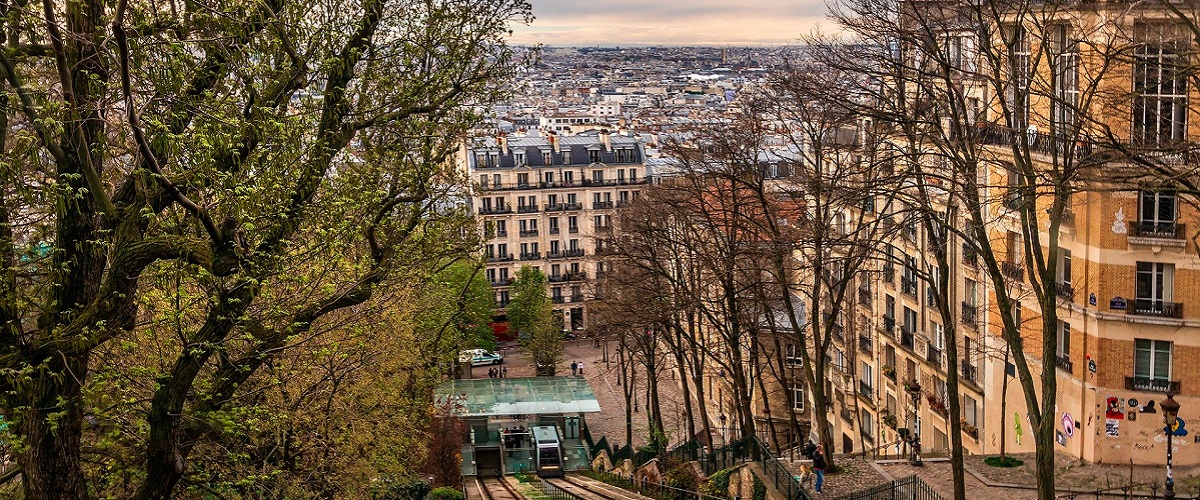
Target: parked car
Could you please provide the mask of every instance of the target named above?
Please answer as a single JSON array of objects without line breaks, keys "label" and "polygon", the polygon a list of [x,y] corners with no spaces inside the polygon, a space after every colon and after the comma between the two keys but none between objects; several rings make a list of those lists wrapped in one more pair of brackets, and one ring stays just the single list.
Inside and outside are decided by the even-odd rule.
[{"label": "parked car", "polygon": [[464,361],[469,360],[472,366],[495,365],[503,364],[503,355],[497,352],[491,352],[484,349],[472,349],[460,352],[460,359]]}]

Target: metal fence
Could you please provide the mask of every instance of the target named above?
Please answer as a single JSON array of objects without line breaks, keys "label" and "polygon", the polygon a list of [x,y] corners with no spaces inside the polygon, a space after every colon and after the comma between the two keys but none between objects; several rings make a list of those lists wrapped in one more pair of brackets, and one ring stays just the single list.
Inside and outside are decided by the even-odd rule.
[{"label": "metal fence", "polygon": [[927,484],[914,475],[903,478],[836,498],[835,500],[943,500],[943,498]]},{"label": "metal fence", "polygon": [[632,474],[628,477],[609,472],[595,471],[586,471],[584,475],[605,483],[658,500],[725,500],[725,497],[714,496],[695,491],[679,488],[663,482],[658,483],[647,481],[643,477],[642,481],[636,481]]},{"label": "metal fence", "polygon": [[776,489],[787,499],[809,500],[810,497],[807,492],[801,485],[794,471],[772,454],[766,444],[752,436],[751,448],[751,456],[760,464],[766,479],[773,483]]}]

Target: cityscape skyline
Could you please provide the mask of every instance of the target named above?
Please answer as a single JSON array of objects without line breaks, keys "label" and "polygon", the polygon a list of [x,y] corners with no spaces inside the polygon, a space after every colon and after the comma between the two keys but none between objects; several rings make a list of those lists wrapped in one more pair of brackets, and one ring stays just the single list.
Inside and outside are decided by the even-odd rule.
[{"label": "cityscape skyline", "polygon": [[617,0],[603,3],[556,0],[532,0],[534,20],[530,26],[517,26],[511,42],[522,45],[579,46],[655,45],[692,46],[716,45],[755,46],[784,45],[794,43],[802,36],[821,26],[827,12],[825,2],[768,0],[746,5],[710,0],[693,0],[684,5],[642,0]]}]

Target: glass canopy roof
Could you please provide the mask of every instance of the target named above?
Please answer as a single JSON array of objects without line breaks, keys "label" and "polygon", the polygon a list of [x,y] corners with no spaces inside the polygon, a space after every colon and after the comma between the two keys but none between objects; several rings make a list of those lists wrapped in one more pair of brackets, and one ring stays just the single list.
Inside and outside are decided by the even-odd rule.
[{"label": "glass canopy roof", "polygon": [[456,407],[458,415],[469,417],[515,415],[591,413],[600,412],[600,407],[592,389],[583,377],[572,376],[568,377],[545,377],[466,379],[449,381],[438,386],[436,393],[438,401],[451,400]]}]

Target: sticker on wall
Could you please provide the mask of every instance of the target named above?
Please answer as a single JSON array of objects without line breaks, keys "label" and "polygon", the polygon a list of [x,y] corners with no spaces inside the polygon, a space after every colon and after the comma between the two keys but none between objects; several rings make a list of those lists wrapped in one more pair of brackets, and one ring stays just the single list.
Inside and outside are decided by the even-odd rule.
[{"label": "sticker on wall", "polygon": [[1127,401],[1128,406],[1133,407],[1137,407],[1138,405],[1138,400],[1135,398],[1129,398]]},{"label": "sticker on wall", "polygon": [[1109,397],[1106,399],[1107,405],[1105,415],[1107,419],[1120,420],[1124,418],[1124,413],[1122,410],[1122,400],[1118,397]]},{"label": "sticker on wall", "polygon": [[1136,421],[1138,412],[1132,409],[1128,411],[1127,415],[1127,419],[1130,421]]},{"label": "sticker on wall", "polygon": [[1058,444],[1062,446],[1066,446],[1067,441],[1067,437],[1064,433],[1060,431],[1056,431],[1055,439]]},{"label": "sticker on wall", "polygon": [[1115,215],[1115,219],[1112,225],[1111,229],[1114,234],[1121,235],[1127,234],[1127,229],[1125,223],[1126,216],[1123,212],[1123,207],[1118,209]]},{"label": "sticker on wall", "polygon": [[1109,437],[1119,437],[1119,432],[1120,420],[1116,419],[1106,419],[1105,426],[1105,435]]},{"label": "sticker on wall", "polygon": [[1185,427],[1185,422],[1182,418],[1176,417],[1176,420],[1169,428],[1174,436],[1185,436],[1189,434]]},{"label": "sticker on wall", "polygon": [[1062,415],[1062,421],[1063,429],[1067,438],[1073,437],[1075,432],[1076,426],[1072,416],[1068,413],[1064,412]]},{"label": "sticker on wall", "polygon": [[1020,445],[1023,434],[1023,431],[1020,420],[1020,417],[1018,413],[1014,412],[1014,427],[1015,441],[1017,445]]},{"label": "sticker on wall", "polygon": [[1155,402],[1154,400],[1149,400],[1145,405],[1140,408],[1140,413],[1156,413]]}]

